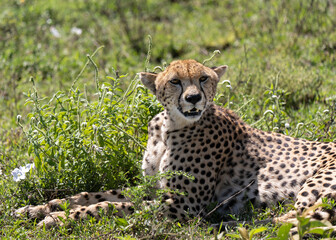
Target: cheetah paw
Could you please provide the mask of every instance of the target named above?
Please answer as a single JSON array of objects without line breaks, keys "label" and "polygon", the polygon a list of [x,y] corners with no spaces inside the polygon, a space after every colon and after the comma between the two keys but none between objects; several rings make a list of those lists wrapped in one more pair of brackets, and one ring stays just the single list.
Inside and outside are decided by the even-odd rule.
[{"label": "cheetah paw", "polygon": [[63,226],[64,224],[64,220],[66,219],[66,215],[64,211],[62,212],[53,212],[49,214],[42,220],[37,224],[37,227],[40,228],[45,227],[46,229],[50,229],[51,227],[58,226]]}]

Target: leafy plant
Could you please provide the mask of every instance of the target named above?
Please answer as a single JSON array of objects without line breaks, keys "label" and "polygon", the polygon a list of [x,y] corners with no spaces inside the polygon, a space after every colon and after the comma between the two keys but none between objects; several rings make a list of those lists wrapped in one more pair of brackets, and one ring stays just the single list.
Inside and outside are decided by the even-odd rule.
[{"label": "leafy plant", "polygon": [[327,224],[320,221],[311,221],[311,219],[303,216],[302,217],[298,216],[297,219],[298,220],[298,224],[297,228],[298,234],[293,238],[296,239],[303,239],[306,234],[316,234],[322,237],[323,238],[329,238],[331,234],[332,230],[330,229],[324,229],[324,227],[327,227]]},{"label": "leafy plant", "polygon": [[108,76],[106,82],[100,83],[97,68],[91,57],[88,57],[95,70],[95,82],[96,90],[93,101],[89,99],[87,87],[82,91],[78,88],[71,88],[67,94],[60,91],[55,94],[49,99],[40,97],[35,82],[31,79],[34,88],[27,93],[27,103],[33,105],[32,112],[26,116],[30,121],[27,130],[22,126],[29,143],[28,154],[33,154],[36,168],[34,175],[20,185],[22,191],[38,192],[40,196],[49,198],[82,191],[95,191],[106,189],[116,188],[127,183],[131,184],[136,180],[139,173],[139,164],[146,139],[147,123],[150,118],[157,113],[160,109],[152,98],[147,95],[147,91],[140,86],[137,78],[133,79],[128,90],[124,92],[119,86],[121,81],[128,76],[121,75],[116,78]]}]

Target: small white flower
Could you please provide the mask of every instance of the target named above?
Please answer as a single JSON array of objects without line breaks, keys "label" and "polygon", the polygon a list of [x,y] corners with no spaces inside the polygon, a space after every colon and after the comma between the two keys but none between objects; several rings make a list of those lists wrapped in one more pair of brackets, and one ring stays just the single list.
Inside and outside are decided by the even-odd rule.
[{"label": "small white flower", "polygon": [[234,103],[231,101],[228,103],[231,105]]},{"label": "small white flower", "polygon": [[17,122],[20,122],[22,118],[22,116],[21,115],[17,115]]},{"label": "small white flower", "polygon": [[17,182],[26,178],[25,174],[31,170],[32,168],[36,168],[35,167],[34,163],[30,164],[25,165],[27,166],[20,166],[19,168],[15,168],[12,172],[13,178],[15,182]]},{"label": "small white flower", "polygon": [[61,36],[61,35],[57,29],[53,26],[51,28],[50,26],[50,31],[53,36],[57,38],[60,38]]},{"label": "small white flower", "polygon": [[230,85],[226,85],[226,87],[230,89],[231,90],[232,90],[232,86]]},{"label": "small white flower", "polygon": [[93,124],[92,127],[95,133],[96,132],[97,132],[98,129],[96,125]]},{"label": "small white flower", "polygon": [[278,98],[276,95],[272,95],[272,97],[273,99]]},{"label": "small white flower", "polygon": [[25,171],[28,172],[31,170],[29,169],[35,169],[35,164],[34,163],[30,163],[26,165],[25,168],[26,168]]},{"label": "small white flower", "polygon": [[285,123],[285,128],[288,128],[286,129],[290,128],[290,124],[289,123]]},{"label": "small white flower", "polygon": [[111,96],[114,94],[110,91],[109,91],[105,93],[107,94],[105,95]]},{"label": "small white flower", "polygon": [[74,28],[71,28],[71,33],[74,34],[78,35],[78,36],[82,34],[82,29],[76,27],[72,27]]},{"label": "small white flower", "polygon": [[86,128],[87,124],[86,122],[82,122],[81,125],[82,128]]},{"label": "small white flower", "polygon": [[25,179],[25,175],[20,169],[16,168],[12,171],[11,175],[12,173],[13,177],[13,178],[15,182],[17,182],[21,180]]},{"label": "small white flower", "polygon": [[33,162],[32,164],[28,163],[30,164],[26,164],[26,166],[22,166],[19,168],[23,173],[27,173],[28,172],[32,169],[36,167],[35,166]]},{"label": "small white flower", "polygon": [[329,110],[324,110],[323,113],[328,114],[329,112]]}]

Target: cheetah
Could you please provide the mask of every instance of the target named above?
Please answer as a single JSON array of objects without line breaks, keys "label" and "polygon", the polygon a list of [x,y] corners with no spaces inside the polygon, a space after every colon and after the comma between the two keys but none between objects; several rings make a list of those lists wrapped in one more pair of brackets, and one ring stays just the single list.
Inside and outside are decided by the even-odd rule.
[{"label": "cheetah", "polygon": [[[148,141],[142,165],[144,175],[152,175],[169,171],[184,171],[194,178],[181,175],[161,179],[156,187],[178,190],[186,194],[168,194],[162,203],[164,216],[182,221],[190,217],[204,214],[204,209],[212,202],[218,202],[217,211],[223,216],[229,213],[239,213],[248,200],[257,206],[265,206],[292,198],[295,202],[295,209],[300,213],[325,197],[335,198],[336,188],[336,143],[323,143],[294,138],[274,132],[266,132],[253,128],[241,120],[233,111],[215,105],[213,101],[219,80],[227,69],[226,65],[210,68],[194,60],[178,60],[172,62],[163,72],[157,73],[143,72],[139,74],[141,81],[156,97],[165,109],[148,123]],[[49,227],[59,222],[57,216],[66,217],[60,206],[67,200],[70,204],[70,213],[68,217],[76,220],[88,215],[99,218],[98,210],[109,212],[113,206],[117,211],[113,213],[120,216],[134,212],[131,200],[123,195],[120,189],[102,192],[90,193],[85,192],[68,198],[53,200],[46,204],[37,206],[27,206],[17,210],[18,215],[25,214],[32,218],[43,218],[38,225]],[[314,212],[314,217],[318,219],[334,217],[334,211]],[[287,215],[280,217],[280,221],[285,221],[294,215],[290,211]]]}]

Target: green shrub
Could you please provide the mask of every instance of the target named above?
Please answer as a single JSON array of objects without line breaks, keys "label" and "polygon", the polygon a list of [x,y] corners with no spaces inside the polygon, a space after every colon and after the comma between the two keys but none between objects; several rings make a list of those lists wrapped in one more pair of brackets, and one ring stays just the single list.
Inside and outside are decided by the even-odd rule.
[{"label": "green shrub", "polygon": [[35,192],[31,197],[31,201],[35,201],[38,196],[45,198],[61,197],[67,194],[71,194],[83,191],[95,191],[116,188],[126,184],[132,184],[139,174],[141,157],[147,138],[147,122],[161,110],[154,98],[148,95],[148,91],[141,86],[137,77],[132,80],[128,90],[124,92],[118,85],[128,76],[107,77],[104,83],[99,83],[98,69],[90,56],[88,56],[95,69],[95,81],[96,89],[94,93],[89,93],[85,85],[84,91],[77,88],[71,88],[68,93],[62,92],[57,92],[50,98],[41,98],[32,79],[33,87],[27,94],[27,103],[32,105],[32,112],[27,115],[27,120],[29,120],[28,129],[24,130],[29,143],[28,154],[33,155],[36,169],[27,180],[20,182],[20,191],[24,195],[28,192]]}]

